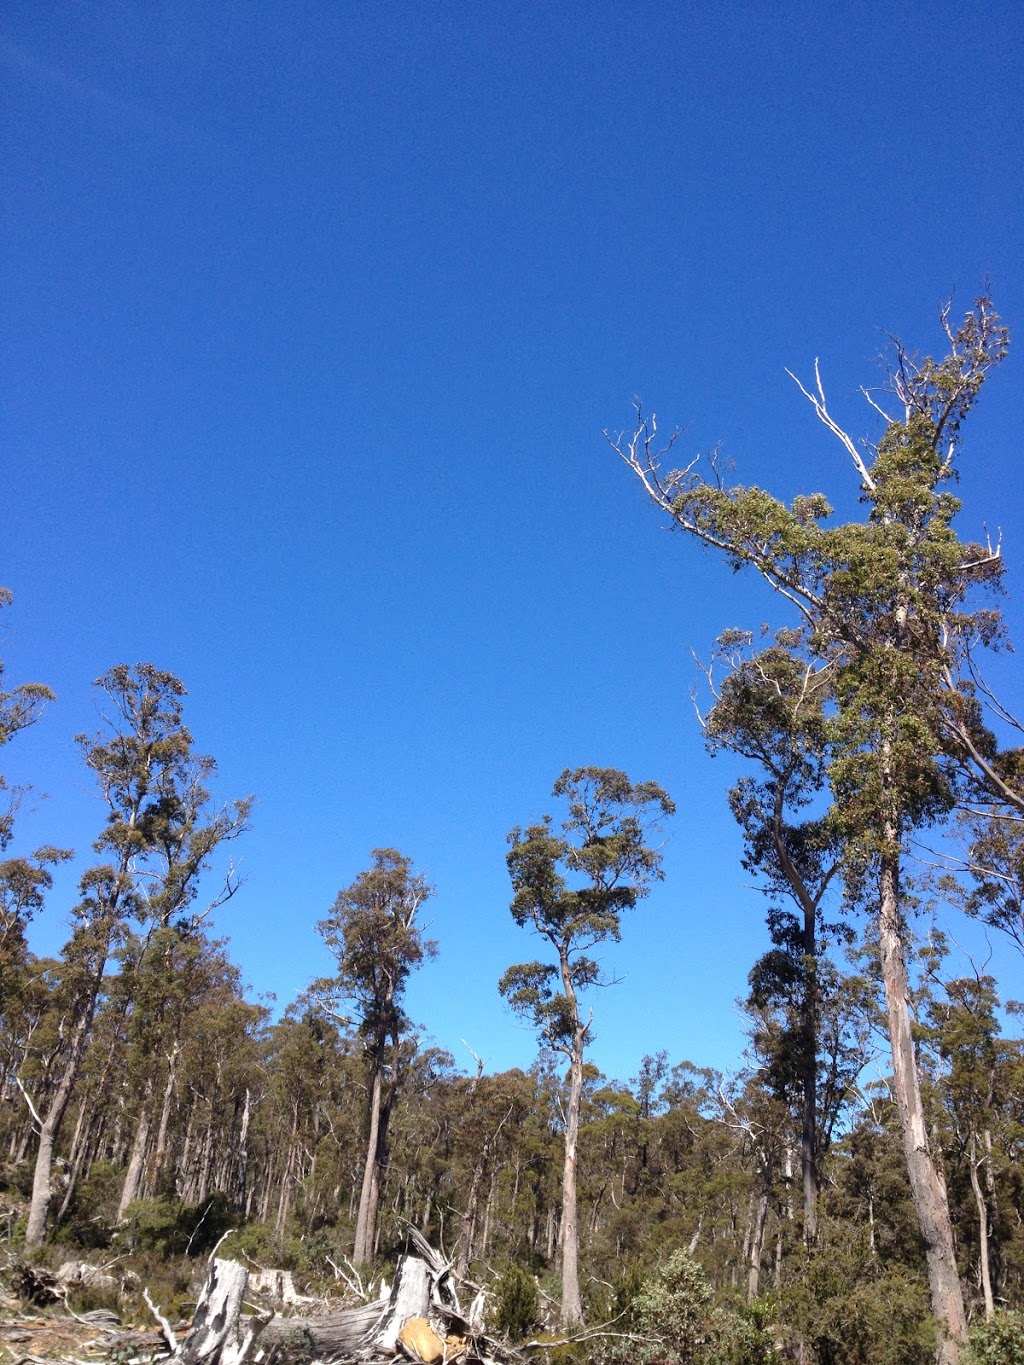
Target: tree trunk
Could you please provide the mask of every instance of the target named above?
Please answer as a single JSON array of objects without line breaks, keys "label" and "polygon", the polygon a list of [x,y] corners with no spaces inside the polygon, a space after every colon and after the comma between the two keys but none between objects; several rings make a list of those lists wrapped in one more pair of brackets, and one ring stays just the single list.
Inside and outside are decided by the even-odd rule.
[{"label": "tree trunk", "polygon": [[977,1205],[979,1233],[979,1251],[981,1278],[985,1307],[986,1320],[992,1320],[995,1311],[989,1252],[989,1215],[985,1198],[978,1175],[978,1165],[975,1134],[972,1132],[969,1145],[968,1160],[971,1186]]},{"label": "tree trunk", "polygon": [[151,1124],[149,1107],[152,1090],[152,1079],[147,1082],[142,1098],[128,1163],[117,1212],[117,1222],[121,1222],[129,1205],[139,1198],[143,1178]]},{"label": "tree trunk", "polygon": [[353,1259],[356,1265],[363,1265],[372,1262],[375,1239],[377,1209],[379,1197],[379,1154],[383,1076],[383,1061],[375,1055],[371,1081],[369,1129],[354,1243]]},{"label": "tree trunk", "polygon": [[32,1191],[24,1244],[27,1250],[41,1246],[45,1236],[46,1224],[52,1194],[51,1183],[52,1162],[60,1132],[81,1066],[96,1009],[109,949],[111,931],[108,926],[90,981],[89,991],[76,1024],[64,1070],[40,1128]]},{"label": "tree trunk", "polygon": [[766,1229],[769,1198],[767,1189],[758,1194],[754,1208],[747,1260],[747,1296],[749,1301],[756,1299],[759,1293],[760,1275]]},{"label": "tree trunk", "polygon": [[893,1064],[893,1081],[913,1202],[925,1247],[932,1312],[939,1326],[940,1342],[937,1358],[939,1365],[957,1365],[960,1347],[966,1338],[967,1327],[944,1179],[933,1158],[927,1134],[912,1035],[903,927],[900,909],[899,866],[899,830],[896,820],[885,822],[880,872],[879,943]]},{"label": "tree trunk", "polygon": [[146,1195],[151,1198],[156,1195],[161,1174],[167,1158],[167,1143],[174,1095],[177,1079],[177,1063],[180,1050],[180,1042],[176,1038],[167,1057],[168,1065],[168,1075],[164,1091],[154,1153],[146,1178]]},{"label": "tree trunk", "polygon": [[80,1106],[70,1147],[68,1178],[63,1200],[57,1214],[58,1224],[62,1221],[70,1207],[77,1182],[84,1164],[84,1159],[89,1147],[90,1134],[86,1131],[86,1113],[92,1109],[85,1096]]},{"label": "tree trunk", "polygon": [[802,939],[802,996],[800,1002],[800,1025],[803,1049],[801,1072],[801,1165],[803,1204],[803,1238],[806,1246],[816,1243],[818,1226],[817,1207],[819,1195],[817,1113],[818,1034],[817,903],[789,854],[784,834],[784,788],[780,782],[776,790],[773,820],[773,839],[780,864],[793,896],[803,912]]},{"label": "tree trunk", "polygon": [[244,1365],[266,1323],[266,1318],[253,1317],[247,1318],[243,1329],[240,1318],[248,1273],[242,1265],[232,1261],[215,1259],[198,1301],[192,1328],[170,1358],[169,1365]]},{"label": "tree trunk", "polygon": [[805,909],[803,998],[801,1005],[804,1055],[803,1059],[801,1133],[801,1167],[803,1202],[803,1239],[806,1246],[814,1246],[818,1233],[818,1216],[817,1212],[819,1193],[817,1120],[817,1070],[818,1022],[817,995],[818,989],[816,928],[814,911]]},{"label": "tree trunk", "polygon": [[579,1281],[578,1258],[578,1209],[577,1184],[578,1139],[582,1098],[584,1030],[577,1024],[570,1061],[570,1084],[566,1120],[560,1241],[562,1288],[559,1323],[562,1330],[570,1330],[582,1324],[583,1312]]}]

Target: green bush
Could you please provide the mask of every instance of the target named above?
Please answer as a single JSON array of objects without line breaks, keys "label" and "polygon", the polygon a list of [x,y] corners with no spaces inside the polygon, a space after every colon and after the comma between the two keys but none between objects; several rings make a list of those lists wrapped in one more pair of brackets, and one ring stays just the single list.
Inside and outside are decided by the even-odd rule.
[{"label": "green bush", "polygon": [[1007,1310],[1001,1310],[989,1321],[982,1321],[973,1325],[970,1331],[968,1349],[964,1357],[965,1365],[1020,1365],[1024,1360],[1024,1313]]},{"label": "green bush", "polygon": [[117,1209],[124,1178],[123,1170],[106,1161],[98,1161],[92,1164],[86,1177],[77,1185],[67,1216],[57,1232],[55,1239],[85,1249],[105,1248],[111,1244],[117,1219]]},{"label": "green bush", "polygon": [[495,1323],[497,1330],[511,1340],[518,1342],[524,1340],[539,1323],[539,1299],[537,1287],[532,1275],[521,1266],[513,1264],[506,1269],[498,1281],[495,1290]]},{"label": "green bush", "polygon": [[716,1312],[718,1340],[714,1348],[713,1359],[714,1365],[780,1365],[781,1358],[771,1330],[775,1314],[771,1305],[762,1299],[749,1304],[719,1308]]},{"label": "green bush", "polygon": [[672,1253],[665,1264],[634,1298],[629,1309],[629,1331],[642,1339],[621,1343],[614,1352],[615,1359],[639,1362],[643,1365],[709,1365],[715,1358],[713,1353],[718,1342],[718,1331],[711,1305],[713,1292],[700,1266],[686,1253],[680,1250]]},{"label": "green bush", "polygon": [[791,1268],[797,1277],[781,1291],[781,1320],[811,1349],[820,1365],[933,1365],[935,1349],[934,1323],[930,1311],[927,1281],[924,1277],[895,1262],[880,1265],[862,1241],[851,1235],[846,1241],[837,1238],[801,1255]]},{"label": "green bush", "polygon": [[172,1197],[136,1201],[129,1206],[117,1235],[117,1242],[130,1252],[155,1252],[161,1255],[198,1257],[210,1252],[237,1217],[224,1195],[216,1193],[192,1207]]}]

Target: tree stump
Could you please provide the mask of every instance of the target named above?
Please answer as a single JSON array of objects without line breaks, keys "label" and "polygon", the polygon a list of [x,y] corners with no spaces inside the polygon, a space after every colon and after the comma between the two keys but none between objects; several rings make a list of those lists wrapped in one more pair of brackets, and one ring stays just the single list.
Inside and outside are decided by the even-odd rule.
[{"label": "tree stump", "polygon": [[241,1308],[248,1278],[248,1271],[236,1261],[215,1259],[199,1299],[190,1331],[170,1359],[173,1365],[243,1365],[251,1353],[260,1334],[268,1321],[268,1317],[249,1317],[243,1327],[240,1323]]}]

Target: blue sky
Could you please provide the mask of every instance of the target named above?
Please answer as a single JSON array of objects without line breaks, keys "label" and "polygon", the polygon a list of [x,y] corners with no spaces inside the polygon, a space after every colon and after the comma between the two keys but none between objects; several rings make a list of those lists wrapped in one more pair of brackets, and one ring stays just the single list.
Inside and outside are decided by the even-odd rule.
[{"label": "blue sky", "polygon": [[[438,888],[428,915],[442,952],[412,986],[410,1012],[465,1062],[462,1038],[493,1067],[530,1063],[534,1040],[507,1014],[494,985],[507,964],[536,954],[509,916],[504,834],[548,809],[551,783],[564,766],[596,762],[660,781],[677,801],[663,883],[638,910],[606,964],[623,982],[596,997],[596,1062],[623,1077],[656,1048],[709,1065],[734,1066],[743,1038],[733,1003],[764,940],[762,899],[748,887],[724,793],[735,768],[705,756],[689,699],[694,663],[722,628],[780,619],[762,588],[662,529],[600,434],[628,423],[634,393],[683,433],[686,457],[722,441],[740,476],[786,496],[822,488],[852,507],[853,476],[783,371],[821,364],[837,411],[856,433],[876,430],[856,388],[875,379],[886,330],[923,349],[937,347],[936,306],[953,290],[964,309],[986,281],[1019,338],[1024,332],[1022,166],[1024,10],[1007,0],[971,12],[947,5],[370,3],[8,2],[0,18],[4,169],[2,431],[5,455],[0,578],[16,595],[0,626],[8,679],[48,681],[60,701],[4,754],[5,771],[50,793],[20,824],[21,843],[71,843],[85,861],[101,815],[70,738],[97,725],[90,682],[114,662],[149,660],[182,676],[197,745],[220,760],[220,795],[256,794],[254,829],[240,850],[247,885],[218,921],[253,988],[286,1002],[330,964],[313,928],[378,845],[401,848]],[[1003,527],[1015,635],[1021,639],[1022,368],[1019,344],[967,429],[964,531]],[[34,934],[39,952],[58,948],[75,888],[69,874]],[[1005,687],[1021,693],[1012,659],[1001,666]]]}]

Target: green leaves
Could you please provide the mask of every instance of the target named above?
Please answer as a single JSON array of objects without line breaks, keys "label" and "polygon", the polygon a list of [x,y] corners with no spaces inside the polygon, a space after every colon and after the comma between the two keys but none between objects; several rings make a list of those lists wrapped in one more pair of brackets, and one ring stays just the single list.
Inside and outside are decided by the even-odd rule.
[{"label": "green leaves", "polygon": [[330,914],[316,926],[338,962],[338,976],[324,985],[324,994],[332,993],[355,1004],[360,1017],[360,1032],[381,1044],[389,1037],[396,1039],[408,1023],[399,1003],[411,972],[426,958],[436,955],[436,944],[424,938],[415,920],[420,907],[433,892],[423,876],[414,872],[411,860],[393,849],[373,849],[371,867],[361,873],[349,887],[340,891]]},{"label": "green leaves", "polygon": [[514,892],[511,911],[517,925],[530,928],[548,942],[556,954],[557,966],[533,961],[508,968],[498,987],[516,1012],[531,1022],[547,1045],[569,1053],[581,1049],[590,1029],[580,1018],[576,993],[600,982],[599,966],[585,952],[597,943],[619,941],[622,913],[634,906],[661,874],[661,852],[647,842],[675,807],[661,787],[652,782],[632,784],[624,772],[590,766],[562,772],[554,786],[552,794],[565,800],[568,813],[557,835],[550,815],[525,829],[516,826],[509,834],[507,862]]}]

